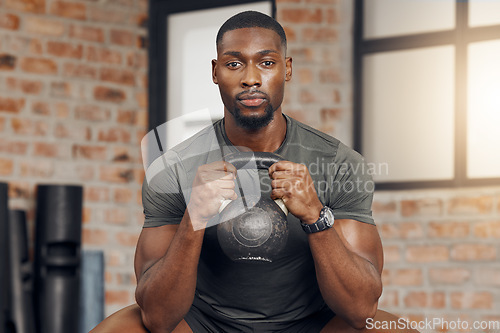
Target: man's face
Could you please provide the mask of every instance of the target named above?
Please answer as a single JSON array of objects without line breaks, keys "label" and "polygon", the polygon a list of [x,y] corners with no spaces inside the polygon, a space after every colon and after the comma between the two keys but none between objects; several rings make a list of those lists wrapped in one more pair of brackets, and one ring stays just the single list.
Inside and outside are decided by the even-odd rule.
[{"label": "man's face", "polygon": [[217,50],[218,58],[212,62],[214,83],[218,84],[222,100],[226,110],[234,117],[238,126],[248,129],[258,129],[267,125],[273,118],[274,112],[280,108],[283,100],[285,82],[291,79],[291,58],[285,58],[285,49],[278,34],[272,30],[263,28],[244,28],[225,32]]}]

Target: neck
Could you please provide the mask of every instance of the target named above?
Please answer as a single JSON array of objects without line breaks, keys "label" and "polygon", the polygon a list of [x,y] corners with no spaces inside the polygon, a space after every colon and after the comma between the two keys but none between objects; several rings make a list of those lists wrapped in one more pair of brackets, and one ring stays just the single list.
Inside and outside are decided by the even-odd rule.
[{"label": "neck", "polygon": [[260,129],[254,130],[249,130],[238,126],[233,117],[226,109],[225,112],[225,120],[224,124],[227,137],[234,146],[243,147],[247,148],[252,151],[265,152],[274,152],[280,147],[284,140],[286,135],[287,126],[285,116],[282,116],[281,108],[275,111],[273,120],[266,126]]}]

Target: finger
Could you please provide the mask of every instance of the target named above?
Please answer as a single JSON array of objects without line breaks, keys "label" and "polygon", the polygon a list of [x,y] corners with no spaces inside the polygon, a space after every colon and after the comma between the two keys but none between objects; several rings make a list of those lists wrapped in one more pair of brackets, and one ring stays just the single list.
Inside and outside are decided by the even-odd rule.
[{"label": "finger", "polygon": [[268,171],[270,176],[274,173],[279,172],[284,172],[290,174],[297,173],[295,172],[300,172],[304,169],[304,165],[288,161],[279,161],[271,166]]},{"label": "finger", "polygon": [[228,199],[233,200],[237,199],[237,195],[235,191],[230,189],[222,189],[219,193],[223,200]]},{"label": "finger", "polygon": [[225,180],[227,179],[220,179],[217,184],[220,188],[227,189],[232,189],[235,187],[235,183],[233,179]]},{"label": "finger", "polygon": [[236,167],[230,163],[225,161],[218,161],[221,163],[217,164],[217,166],[226,173],[228,173],[236,176]]},{"label": "finger", "polygon": [[236,200],[238,197],[237,193],[234,191],[233,190],[233,194],[230,198],[229,196],[229,199],[234,200]]},{"label": "finger", "polygon": [[282,166],[287,164],[285,163],[289,161],[280,161],[271,165],[268,170],[269,174],[271,174],[276,171],[280,168],[282,168],[284,167]]},{"label": "finger", "polygon": [[272,179],[271,184],[272,189],[284,188],[283,187],[283,181],[281,180],[273,180]]},{"label": "finger", "polygon": [[210,170],[223,172],[225,174],[229,174],[236,175],[237,170],[231,163],[223,161],[217,161],[207,165],[208,169]]},{"label": "finger", "polygon": [[275,200],[276,199],[283,199],[286,193],[286,191],[282,189],[273,189],[271,192],[271,199]]},{"label": "finger", "polygon": [[228,180],[232,181],[236,178],[235,177],[233,173],[224,173],[222,177],[218,178],[219,179],[224,180]]},{"label": "finger", "polygon": [[300,187],[301,183],[300,179],[298,179],[294,177],[295,178],[290,178],[278,179],[272,180],[271,185],[272,188],[275,189],[281,188],[282,189],[287,189],[296,188]]},{"label": "finger", "polygon": [[203,178],[207,181],[226,180],[234,180],[234,175],[231,173],[227,173],[223,171],[217,170],[206,170],[203,174]]},{"label": "finger", "polygon": [[232,175],[236,176],[237,170],[235,166],[230,163],[225,161],[221,161],[223,162],[223,170],[227,173],[234,174]]},{"label": "finger", "polygon": [[288,171],[274,171],[271,175],[270,173],[270,178],[275,179],[283,179],[290,178],[296,176],[291,171],[287,170]]}]

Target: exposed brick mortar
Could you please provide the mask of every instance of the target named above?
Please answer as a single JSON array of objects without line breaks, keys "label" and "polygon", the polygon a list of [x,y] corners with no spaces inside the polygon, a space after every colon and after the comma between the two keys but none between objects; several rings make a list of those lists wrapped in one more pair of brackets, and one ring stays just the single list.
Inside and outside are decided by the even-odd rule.
[{"label": "exposed brick mortar", "polygon": [[[418,244],[439,244],[446,245],[450,250],[459,243],[471,244],[470,243],[495,246],[498,255],[500,249],[497,238],[476,238],[474,234],[474,226],[482,222],[499,221],[497,201],[493,200],[493,207],[490,213],[482,215],[453,216],[448,213],[450,201],[456,198],[476,198],[486,196],[494,199],[498,197],[499,187],[488,187],[484,188],[444,189],[384,192],[380,191],[375,194],[375,202],[396,202],[396,211],[380,215],[380,227],[385,224],[400,225],[405,221],[415,221],[424,225],[424,235],[427,235],[430,223],[444,223],[452,221],[463,222],[469,227],[469,234],[456,239],[448,238],[428,238],[427,236],[416,239],[384,239],[384,246],[390,246],[399,245],[402,253],[410,246]],[[470,261],[464,262],[451,259],[444,263],[434,263],[416,264],[400,262],[386,263],[386,269],[416,268],[421,269],[424,276],[423,285],[416,287],[404,287],[390,284],[385,286],[385,293],[397,292],[397,302],[401,305],[395,308],[388,308],[397,313],[408,314],[417,312],[431,318],[452,314],[463,318],[465,311],[474,314],[472,318],[480,319],[487,314],[492,315],[499,311],[499,293],[493,293],[493,308],[484,310],[467,310],[450,308],[452,293],[466,291],[471,292],[494,291],[491,287],[478,285],[478,274],[486,267],[500,270],[500,265],[496,259],[494,263],[490,261]],[[414,217],[401,218],[401,200],[422,200],[436,198],[443,200],[442,216]],[[406,295],[413,291],[443,291],[446,296],[444,309],[431,309],[419,308],[415,310],[410,308],[404,309],[404,300]],[[430,270],[440,268],[460,269],[465,268],[471,273],[467,281],[455,285],[443,284],[435,285],[429,279]]]}]

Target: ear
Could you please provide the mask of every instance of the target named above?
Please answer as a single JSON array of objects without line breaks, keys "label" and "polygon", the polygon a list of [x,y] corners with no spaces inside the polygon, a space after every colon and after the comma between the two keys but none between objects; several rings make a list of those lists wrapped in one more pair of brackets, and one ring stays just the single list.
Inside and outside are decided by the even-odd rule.
[{"label": "ear", "polygon": [[286,70],[285,81],[290,81],[292,77],[292,58],[290,57],[286,57],[285,62],[286,60]]},{"label": "ear", "polygon": [[212,62],[212,80],[214,84],[218,84],[217,75],[216,77],[216,72],[217,60],[213,59],[212,58],[211,64]]}]

